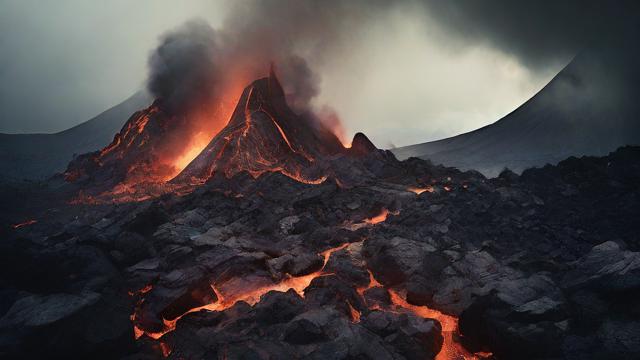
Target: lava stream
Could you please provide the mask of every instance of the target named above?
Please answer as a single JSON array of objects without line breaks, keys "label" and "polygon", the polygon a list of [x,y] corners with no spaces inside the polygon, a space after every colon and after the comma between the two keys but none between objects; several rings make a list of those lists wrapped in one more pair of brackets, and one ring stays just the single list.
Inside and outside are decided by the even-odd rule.
[{"label": "lava stream", "polygon": [[37,220],[33,219],[31,219],[20,223],[14,224],[12,226],[13,229],[17,229],[26,226],[31,225],[37,223]]},{"label": "lava stream", "polygon": [[[209,304],[191,309],[171,320],[163,319],[164,325],[164,329],[159,332],[155,332],[145,331],[134,324],[134,334],[136,339],[144,335],[156,340],[160,339],[164,335],[174,330],[178,321],[187,314],[202,310],[213,311],[222,311],[231,307],[241,300],[252,306],[258,302],[263,295],[271,291],[285,292],[291,289],[297,292],[300,296],[304,297],[304,291],[315,278],[328,275],[324,273],[324,269],[332,253],[348,247],[351,243],[346,243],[337,247],[326,250],[320,254],[323,258],[323,265],[321,269],[313,273],[297,277],[290,276],[278,283],[263,286],[244,292],[227,296],[222,294],[216,286],[210,285],[219,300]],[[136,317],[135,312],[131,320],[135,320]]]},{"label": "lava stream", "polygon": [[408,186],[407,191],[415,193],[417,195],[421,194],[424,192],[434,193],[434,189],[431,185],[424,187],[409,187]]},{"label": "lava stream", "polygon": [[[477,360],[485,358],[491,355],[490,353],[480,353],[472,354],[454,340],[454,335],[457,331],[458,327],[458,319],[454,317],[424,306],[420,306],[409,304],[396,290],[388,289],[391,301],[396,307],[412,313],[423,318],[436,320],[441,324],[444,341],[441,349],[435,360]],[[364,292],[369,289],[379,287],[384,287],[381,283],[376,280],[371,271],[367,269],[369,273],[370,281],[368,286],[356,289],[360,295],[364,297]],[[371,310],[380,310],[378,305],[369,306]]]},{"label": "lava stream", "polygon": [[390,214],[394,215],[398,215],[400,211],[389,211],[388,209],[384,208],[383,208],[379,214],[371,218],[365,219],[364,222],[368,224],[377,224],[385,221],[386,220],[388,215]]},{"label": "lava stream", "polygon": [[[278,283],[260,286],[251,290],[235,294],[231,292],[224,296],[215,285],[210,285],[217,298],[216,302],[191,309],[172,320],[163,319],[164,329],[160,332],[148,332],[134,325],[134,334],[136,339],[144,335],[156,340],[160,339],[164,335],[174,330],[178,321],[187,314],[202,310],[213,311],[222,311],[231,307],[241,300],[252,306],[259,302],[262,296],[271,291],[285,292],[291,289],[297,292],[300,296],[304,297],[304,291],[315,278],[329,275],[324,270],[332,254],[348,247],[351,243],[346,243],[320,253],[323,259],[323,265],[320,270],[310,274],[297,277],[290,276]],[[441,325],[444,339],[442,347],[435,360],[477,360],[489,357],[491,353],[480,353],[472,354],[454,340],[458,327],[458,318],[427,307],[409,304],[396,290],[388,289],[392,303],[398,311],[407,311],[424,318],[437,320]],[[356,291],[363,297],[366,290],[377,287],[385,287],[376,280],[372,272],[368,269],[370,280],[368,286],[357,288]],[[352,321],[356,323],[360,322],[361,313],[348,303]],[[390,311],[376,304],[369,306],[370,310]],[[149,291],[152,287],[148,286],[136,292],[142,294]],[[165,350],[169,349],[167,345],[162,352],[168,355]],[[131,315],[134,322],[136,314]]]}]

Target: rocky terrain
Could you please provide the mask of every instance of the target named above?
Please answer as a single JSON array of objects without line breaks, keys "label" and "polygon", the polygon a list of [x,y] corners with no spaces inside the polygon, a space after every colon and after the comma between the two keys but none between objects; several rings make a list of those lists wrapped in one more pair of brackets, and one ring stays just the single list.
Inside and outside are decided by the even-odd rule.
[{"label": "rocky terrain", "polygon": [[[228,178],[219,173],[187,195],[166,194],[146,201],[114,204],[70,204],[60,197],[37,207],[39,191],[25,192],[14,209],[31,204],[32,217],[2,228],[0,285],[0,355],[5,358],[77,357],[139,359],[166,357],[173,359],[280,359],[284,358],[407,359],[493,357],[497,359],[590,359],[635,358],[640,357],[640,316],[635,300],[640,291],[639,193],[640,175],[640,147],[625,147],[605,157],[570,158],[554,166],[524,171],[520,176],[507,171],[490,180],[475,172],[462,172],[413,158],[400,162],[387,153],[369,148],[363,136],[353,144],[359,154],[332,159],[334,174],[319,184],[306,184],[275,171],[254,178],[245,171]],[[12,215],[3,209],[2,219],[8,222]],[[340,181],[342,173],[352,176]]]}]

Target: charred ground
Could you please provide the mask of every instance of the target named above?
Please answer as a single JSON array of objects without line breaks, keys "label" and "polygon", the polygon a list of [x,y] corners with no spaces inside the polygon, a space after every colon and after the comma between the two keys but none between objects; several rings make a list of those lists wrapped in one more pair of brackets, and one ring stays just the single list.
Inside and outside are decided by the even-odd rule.
[{"label": "charred ground", "polygon": [[[75,205],[48,199],[45,207],[32,206],[34,224],[3,229],[1,285],[0,353],[3,357],[90,356],[101,358],[303,358],[433,358],[439,351],[441,359],[479,351],[501,358],[632,358],[640,355],[640,325],[635,300],[640,291],[639,203],[640,148],[625,147],[605,157],[570,158],[555,166],[526,170],[520,177],[507,171],[492,180],[474,172],[462,172],[417,159],[400,162],[379,150],[333,160],[332,167],[352,176],[348,186],[333,176],[320,184],[305,184],[278,173],[266,173],[256,178],[243,171],[232,177],[214,176],[188,196],[167,195],[151,200],[123,204]],[[24,192],[13,208],[39,203],[40,192]],[[450,325],[459,317],[459,333]]]}]

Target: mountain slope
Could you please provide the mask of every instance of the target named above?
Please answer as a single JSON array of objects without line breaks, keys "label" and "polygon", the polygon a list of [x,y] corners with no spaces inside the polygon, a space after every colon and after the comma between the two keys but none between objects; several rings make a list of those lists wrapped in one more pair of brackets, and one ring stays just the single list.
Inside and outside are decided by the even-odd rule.
[{"label": "mountain slope", "polygon": [[146,92],[140,91],[124,101],[93,118],[72,128],[53,134],[0,134],[0,177],[4,179],[20,180],[25,179],[41,179],[63,171],[75,154],[81,154],[99,149],[108,144],[133,112],[148,106],[151,100]]},{"label": "mountain slope", "polygon": [[438,163],[463,169],[476,169],[488,176],[495,176],[506,167],[518,172],[530,167],[552,164],[573,155],[603,155],[623,145],[640,144],[640,107],[636,99],[640,91],[638,71],[633,61],[637,56],[619,56],[620,49],[601,48],[588,50],[580,54],[535,96],[511,113],[493,124],[468,133],[437,141],[403,147],[391,150],[399,159],[418,157]]},{"label": "mountain slope", "polygon": [[345,151],[337,137],[320,123],[309,118],[295,114],[287,105],[283,89],[272,70],[269,76],[255,81],[245,89],[227,126],[216,135],[209,144],[180,174],[174,181],[181,182],[204,181],[219,171],[229,178],[242,171],[246,171],[256,177],[263,173],[278,171],[304,182],[314,182],[322,177],[317,174],[312,174],[311,167],[324,156],[336,154]]}]

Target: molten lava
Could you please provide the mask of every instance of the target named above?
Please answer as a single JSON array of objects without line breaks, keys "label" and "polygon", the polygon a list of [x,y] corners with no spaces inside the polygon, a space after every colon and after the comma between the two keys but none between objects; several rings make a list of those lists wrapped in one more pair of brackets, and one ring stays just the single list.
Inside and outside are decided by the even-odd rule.
[{"label": "molten lava", "polygon": [[[159,332],[154,332],[146,331],[134,324],[134,334],[137,339],[144,335],[156,340],[161,338],[165,334],[174,330],[178,321],[187,314],[203,310],[210,311],[222,311],[231,307],[240,301],[245,302],[252,306],[259,302],[261,297],[265,294],[271,291],[285,292],[292,289],[301,296],[304,297],[304,291],[315,278],[322,276],[329,275],[324,273],[324,269],[329,260],[332,253],[343,249],[349,246],[349,242],[340,246],[326,250],[320,254],[323,259],[323,265],[321,269],[313,273],[297,277],[289,276],[279,283],[274,283],[258,286],[247,290],[245,286],[233,286],[233,280],[228,282],[232,284],[222,284],[230,289],[229,294],[223,294],[217,286],[211,285],[213,291],[217,297],[217,301],[215,302],[191,309],[171,320],[163,319],[164,329]],[[131,317],[132,321],[136,322],[136,312]]]},{"label": "molten lava", "polygon": [[227,122],[239,94],[237,90],[224,93],[228,94],[216,105],[187,111],[183,113],[172,113],[165,105],[162,99],[157,100],[146,109],[134,113],[109,145],[99,151],[78,156],[69,165],[64,175],[67,181],[82,184],[84,193],[77,196],[74,203],[88,203],[140,201],[173,191],[171,187],[165,188],[164,183],[177,175],[194,159]]},{"label": "molten lava", "polygon": [[377,215],[371,218],[365,219],[364,222],[368,224],[377,224],[385,221],[390,213],[393,215],[397,215],[400,213],[398,212],[391,212],[387,209],[386,208],[382,208],[381,212]]},{"label": "molten lava", "polygon": [[[419,306],[410,304],[395,290],[391,289],[387,289],[390,296],[391,302],[397,309],[407,311],[426,319],[434,319],[441,323],[444,340],[442,347],[435,360],[456,360],[460,359],[469,360],[476,360],[488,357],[492,354],[484,353],[471,354],[458,343],[455,341],[454,336],[458,329],[458,319],[454,317],[424,306]],[[384,288],[382,284],[376,280],[372,272],[368,269],[370,280],[368,286],[358,288],[357,291],[363,297],[366,290],[379,287]],[[368,305],[371,310],[380,310],[380,306],[377,304]]]},{"label": "molten lava", "polygon": [[220,131],[206,147],[172,182],[177,183],[202,183],[218,172],[229,178],[245,170],[255,178],[269,172],[279,172],[302,183],[315,184],[322,183],[328,176],[315,167],[316,163],[326,156],[343,152],[344,148],[331,130],[304,117],[296,115],[288,106],[282,87],[272,70],[269,77],[257,80],[245,89],[226,127]]},{"label": "molten lava", "polygon": [[256,178],[268,172],[278,172],[297,181],[308,184],[320,184],[328,178],[326,171],[320,164],[326,157],[347,153],[334,132],[340,129],[337,117],[330,127],[310,115],[299,116],[288,107],[283,90],[272,69],[269,77],[257,80],[245,88],[238,100],[239,86],[231,83],[219,104],[175,114],[160,98],[147,108],[132,115],[110,144],[99,151],[79,156],[70,163],[64,175],[67,181],[84,185],[73,203],[114,203],[146,200],[170,192],[187,192],[195,186],[200,185],[216,173],[221,173],[229,178],[244,170]]},{"label": "molten lava", "polygon": [[20,223],[14,224],[12,226],[13,229],[16,229],[27,226],[37,223],[37,220],[31,219]]},{"label": "molten lava", "polygon": [[[304,291],[314,279],[323,276],[331,275],[324,270],[332,254],[343,249],[349,249],[350,243],[346,243],[337,247],[328,249],[320,254],[323,259],[323,265],[320,270],[310,274],[296,277],[289,276],[280,282],[262,285],[247,289],[247,284],[239,279],[240,287],[232,280],[219,286],[210,285],[218,300],[209,304],[191,309],[171,320],[163,319],[164,329],[159,332],[145,331],[136,325],[136,312],[130,318],[134,323],[134,333],[136,340],[144,335],[152,339],[158,340],[164,335],[174,330],[178,321],[187,314],[203,310],[208,311],[224,311],[242,300],[252,306],[259,302],[262,296],[271,291],[285,292],[292,289],[302,297],[304,297]],[[440,360],[476,360],[489,357],[491,353],[481,353],[471,354],[466,349],[456,342],[454,337],[458,329],[458,319],[454,317],[428,307],[409,304],[396,289],[387,289],[394,308],[388,309],[381,308],[378,304],[367,305],[370,310],[395,311],[407,311],[424,318],[437,320],[441,324],[444,340],[442,347],[436,358]],[[363,293],[367,290],[378,287],[385,288],[382,284],[376,280],[372,272],[367,268],[370,280],[367,286],[355,289],[367,304]],[[355,323],[359,323],[362,315],[351,303],[347,302],[351,319]],[[162,353],[165,357],[169,355],[171,350],[167,344],[160,342]],[[150,290],[150,285],[134,293],[142,295]],[[225,294],[219,289],[223,287],[227,288]],[[143,303],[143,299],[138,304]]]},{"label": "molten lava", "polygon": [[171,354],[172,350],[169,346],[169,345],[163,342],[160,342],[159,344],[163,357],[167,357]]},{"label": "molten lava", "polygon": [[410,187],[406,190],[414,193],[418,195],[423,193],[424,192],[434,193],[434,188],[431,186],[429,185],[425,187]]}]

